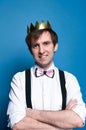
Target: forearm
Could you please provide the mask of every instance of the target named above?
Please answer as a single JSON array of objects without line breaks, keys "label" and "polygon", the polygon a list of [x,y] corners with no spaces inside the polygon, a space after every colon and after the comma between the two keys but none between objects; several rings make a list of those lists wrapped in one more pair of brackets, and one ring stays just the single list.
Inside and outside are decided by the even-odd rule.
[{"label": "forearm", "polygon": [[42,112],[41,110],[40,115],[40,117],[39,115],[40,121],[46,122],[45,121],[48,123],[60,128],[75,128],[83,126],[82,125],[82,123],[80,122],[82,122],[78,115],[76,114],[74,114],[76,113],[71,110],[65,110],[63,111],[58,111],[51,113],[53,112],[45,112],[47,111]]},{"label": "forearm", "polygon": [[33,119],[29,117],[26,117],[21,120],[21,121],[17,123],[13,126],[13,130],[62,130],[64,129],[60,129],[53,126],[49,125],[45,123],[43,123],[34,119]]},{"label": "forearm", "polygon": [[58,128],[67,129],[72,128],[76,128],[84,126],[83,125],[83,123],[81,119],[76,113],[71,110],[57,111],[43,111],[39,110],[41,111],[37,110],[32,110],[30,109],[28,113],[30,117],[31,117],[39,121],[52,125]]}]

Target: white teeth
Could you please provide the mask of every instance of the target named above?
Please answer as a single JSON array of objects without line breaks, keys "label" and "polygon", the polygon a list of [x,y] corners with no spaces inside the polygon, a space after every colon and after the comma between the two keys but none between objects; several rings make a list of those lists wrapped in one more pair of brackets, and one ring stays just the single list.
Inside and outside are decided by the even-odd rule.
[{"label": "white teeth", "polygon": [[43,58],[47,56],[48,55],[41,55],[38,57]]}]

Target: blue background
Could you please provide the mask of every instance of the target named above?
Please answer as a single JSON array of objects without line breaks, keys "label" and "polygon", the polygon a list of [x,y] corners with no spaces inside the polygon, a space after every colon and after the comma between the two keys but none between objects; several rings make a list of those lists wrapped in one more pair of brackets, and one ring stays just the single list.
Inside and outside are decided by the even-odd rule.
[{"label": "blue background", "polygon": [[[86,1],[84,0],[34,0],[28,1],[30,0],[0,0],[0,130],[7,130],[6,126],[7,122],[6,112],[8,103],[8,95],[10,88],[10,82],[12,77],[16,72],[21,71],[30,67],[34,64],[33,58],[29,52],[25,42],[26,31],[27,25],[29,25],[32,21],[33,25],[37,19],[40,23],[42,19],[46,21],[49,20],[53,28],[57,33],[59,37],[59,47],[58,51],[55,55],[54,61],[55,61],[56,66],[64,70],[66,70],[74,74],[77,78],[81,86],[81,90],[83,94],[83,98],[86,103],[86,90],[85,92],[86,84],[86,64],[85,60],[86,52]],[[83,129],[81,130],[86,130],[86,125]]]}]

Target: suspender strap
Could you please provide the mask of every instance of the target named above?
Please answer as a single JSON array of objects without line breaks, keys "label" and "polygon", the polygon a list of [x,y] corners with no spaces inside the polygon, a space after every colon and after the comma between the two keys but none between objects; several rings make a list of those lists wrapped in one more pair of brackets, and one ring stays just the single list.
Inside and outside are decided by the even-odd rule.
[{"label": "suspender strap", "polygon": [[[29,69],[25,71],[26,81],[26,101],[27,107],[32,108],[31,99],[31,76],[30,69]],[[63,111],[66,107],[66,92],[65,83],[65,79],[64,72],[61,70],[59,70],[60,82],[61,86],[62,98],[62,109]]]},{"label": "suspender strap", "polygon": [[60,82],[61,86],[62,98],[62,109],[63,111],[66,107],[66,92],[65,83],[65,79],[64,72],[61,70],[59,70]]},{"label": "suspender strap", "polygon": [[31,99],[31,76],[30,69],[29,69],[25,71],[26,81],[26,101],[27,107],[32,108]]}]

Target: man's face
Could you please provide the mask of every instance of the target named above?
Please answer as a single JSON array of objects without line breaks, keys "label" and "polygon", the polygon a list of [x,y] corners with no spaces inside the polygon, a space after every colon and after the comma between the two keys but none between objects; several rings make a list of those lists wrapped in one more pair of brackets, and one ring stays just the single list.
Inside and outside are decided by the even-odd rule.
[{"label": "man's face", "polygon": [[37,64],[41,67],[45,69],[49,69],[48,68],[52,63],[54,53],[57,49],[57,43],[54,47],[54,44],[52,42],[51,36],[49,32],[48,31],[44,31],[37,40],[33,43],[32,44],[31,48],[33,56]]}]

